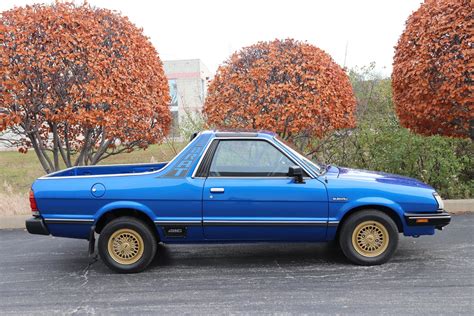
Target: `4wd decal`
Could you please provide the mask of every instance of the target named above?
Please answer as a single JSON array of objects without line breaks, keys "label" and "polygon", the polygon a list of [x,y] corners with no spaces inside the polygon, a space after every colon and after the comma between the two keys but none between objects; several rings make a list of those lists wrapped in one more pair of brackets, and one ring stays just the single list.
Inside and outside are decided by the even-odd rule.
[{"label": "4wd decal", "polygon": [[190,169],[194,162],[198,159],[203,148],[202,146],[195,146],[188,151],[181,160],[174,165],[163,177],[184,178]]},{"label": "4wd decal", "polygon": [[170,170],[165,173],[162,177],[173,178],[184,178],[188,173],[191,167],[196,163],[209,139],[209,135],[201,135],[197,140],[196,144],[185,152],[182,158],[174,164]]}]

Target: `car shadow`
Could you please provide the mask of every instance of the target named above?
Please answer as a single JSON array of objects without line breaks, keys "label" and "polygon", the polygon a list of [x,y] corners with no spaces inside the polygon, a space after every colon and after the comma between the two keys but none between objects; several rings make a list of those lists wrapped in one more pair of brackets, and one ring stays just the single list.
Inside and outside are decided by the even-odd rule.
[{"label": "car shadow", "polygon": [[149,268],[171,266],[198,267],[210,267],[215,266],[233,268],[231,267],[257,266],[274,265],[276,260],[280,264],[286,264],[311,265],[317,263],[340,264],[348,264],[340,249],[332,243],[294,243],[290,244],[286,243],[247,243],[245,244],[216,244],[194,245],[166,245],[160,244],[158,248],[157,254]]}]

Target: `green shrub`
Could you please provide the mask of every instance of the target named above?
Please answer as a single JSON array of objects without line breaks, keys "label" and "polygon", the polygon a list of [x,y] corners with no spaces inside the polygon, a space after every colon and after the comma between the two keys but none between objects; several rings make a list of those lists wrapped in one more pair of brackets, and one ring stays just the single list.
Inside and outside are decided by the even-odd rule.
[{"label": "green shrub", "polygon": [[415,134],[400,126],[393,107],[390,79],[384,78],[375,72],[375,63],[365,67],[352,69],[349,73],[354,91],[357,98],[357,128],[351,130],[339,131],[333,133],[320,140],[313,140],[306,152],[316,160],[326,163],[354,168],[374,170],[404,175],[422,180],[435,188],[443,198],[474,198],[474,148],[473,141],[468,139],[460,139],[438,136],[423,136]]},{"label": "green shrub", "polygon": [[474,147],[471,141],[437,136],[426,137],[415,134],[404,128],[396,127],[388,127],[375,130],[364,125],[348,134],[334,136],[340,141],[329,142],[321,146],[323,155],[317,158],[327,163],[356,168],[374,170],[398,174],[416,178],[431,185],[445,198],[468,198],[474,196],[473,163]]}]

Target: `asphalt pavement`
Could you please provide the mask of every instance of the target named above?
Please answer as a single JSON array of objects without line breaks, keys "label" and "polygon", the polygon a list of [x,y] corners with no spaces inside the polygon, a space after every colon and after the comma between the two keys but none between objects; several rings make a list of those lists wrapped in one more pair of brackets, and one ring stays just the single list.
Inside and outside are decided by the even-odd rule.
[{"label": "asphalt pavement", "polygon": [[256,244],[212,245],[160,245],[159,254],[148,270],[140,274],[124,275],[112,273],[100,260],[94,261],[87,256],[87,241],[30,235],[23,230],[0,230],[0,314],[108,314],[194,314],[354,314],[391,315],[474,314],[474,215],[453,216],[452,223],[434,236],[423,236],[417,239],[401,237],[398,251],[390,262],[381,266],[365,267],[350,265],[333,245],[319,244]]}]

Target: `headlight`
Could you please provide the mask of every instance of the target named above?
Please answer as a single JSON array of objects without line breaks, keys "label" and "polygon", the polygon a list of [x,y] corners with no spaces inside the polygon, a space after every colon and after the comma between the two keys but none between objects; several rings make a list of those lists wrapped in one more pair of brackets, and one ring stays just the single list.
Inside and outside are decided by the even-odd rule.
[{"label": "headlight", "polygon": [[442,199],[441,198],[438,193],[434,192],[436,193],[433,193],[433,196],[438,204],[438,209],[444,209],[444,203]]}]

